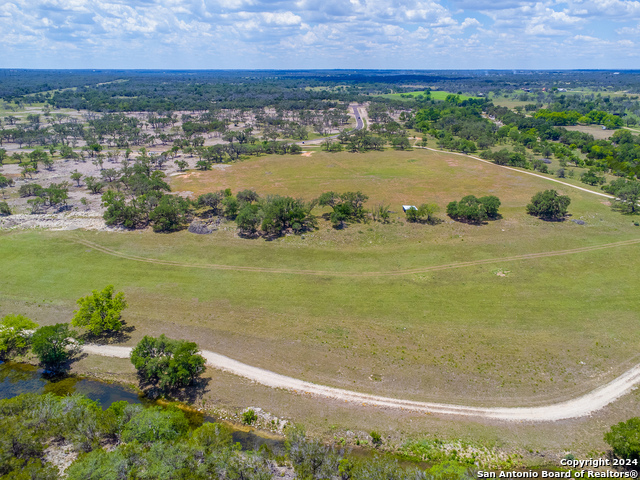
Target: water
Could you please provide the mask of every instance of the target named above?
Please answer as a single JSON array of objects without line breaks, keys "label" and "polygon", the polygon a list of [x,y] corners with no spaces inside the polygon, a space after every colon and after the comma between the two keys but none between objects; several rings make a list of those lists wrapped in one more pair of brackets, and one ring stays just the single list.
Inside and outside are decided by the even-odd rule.
[{"label": "water", "polygon": [[[152,401],[123,385],[72,376],[51,377],[43,375],[43,371],[35,366],[11,362],[0,363],[0,400],[11,398],[24,393],[33,393],[42,394],[51,393],[62,396],[78,393],[100,403],[103,409],[108,408],[112,403],[125,400],[130,403],[148,406],[160,405],[166,407],[169,403],[162,400]],[[233,441],[240,444],[243,450],[257,450],[264,445],[272,452],[277,455],[284,454],[284,439],[279,436],[267,436],[249,427],[244,428],[225,422],[221,422],[231,429]],[[213,416],[204,414],[190,407],[182,408],[192,427],[196,428],[206,422],[220,422]],[[377,452],[359,447],[346,448],[348,456],[355,458],[371,458]],[[416,462],[386,454],[387,457],[395,458],[401,466],[410,467],[428,468],[429,464],[422,462]]]},{"label": "water", "polygon": [[[43,394],[50,393],[61,396],[78,393],[100,403],[104,410],[115,402],[124,401],[134,404],[141,404],[145,406],[162,405],[166,402],[149,400],[131,389],[121,385],[108,383],[97,380],[87,379],[71,376],[50,377],[43,375],[43,370],[30,365],[11,362],[0,363],[0,400],[11,398],[24,393],[32,393]],[[280,437],[263,435],[252,429],[241,429],[228,423],[225,425],[232,430],[232,437],[234,442],[240,443],[244,450],[258,450],[263,444],[273,452],[277,454],[284,452],[284,440]],[[218,421],[215,417],[203,414],[194,409],[184,408],[185,413],[191,425],[196,428],[206,422],[214,422]]]}]

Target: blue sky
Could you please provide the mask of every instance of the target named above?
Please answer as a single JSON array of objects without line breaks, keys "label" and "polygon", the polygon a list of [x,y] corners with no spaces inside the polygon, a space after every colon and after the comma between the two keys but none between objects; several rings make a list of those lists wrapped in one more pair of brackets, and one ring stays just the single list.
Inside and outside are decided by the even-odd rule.
[{"label": "blue sky", "polygon": [[131,0],[0,0],[0,68],[140,68],[185,69],[253,68],[266,69],[318,68],[489,69],[640,68],[640,0],[554,0],[535,2],[512,0]]}]

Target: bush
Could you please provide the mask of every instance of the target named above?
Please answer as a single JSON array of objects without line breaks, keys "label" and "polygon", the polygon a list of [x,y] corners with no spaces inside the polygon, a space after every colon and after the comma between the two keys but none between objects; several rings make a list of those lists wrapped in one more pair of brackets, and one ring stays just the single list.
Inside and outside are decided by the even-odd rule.
[{"label": "bush", "polygon": [[0,216],[7,216],[12,214],[11,210],[8,204],[9,203],[2,201],[4,202],[0,202]]},{"label": "bush", "polygon": [[189,202],[180,197],[171,195],[163,195],[158,204],[150,214],[149,217],[155,232],[170,232],[179,230],[185,227],[187,220],[186,214],[189,208]]},{"label": "bush", "polygon": [[435,214],[438,210],[438,206],[434,204],[423,204],[416,208],[410,208],[405,212],[407,221],[417,223],[417,222],[430,223],[436,223],[437,221]]},{"label": "bush", "polygon": [[6,315],[0,323],[0,358],[9,358],[11,355],[23,352],[29,346],[31,339],[31,332],[39,326],[28,318],[21,315]]},{"label": "bush", "polygon": [[141,410],[138,414],[134,416],[124,425],[121,437],[124,442],[130,442],[135,441],[143,443],[172,440],[184,435],[188,430],[189,424],[187,419],[182,411],[176,408],[164,409],[160,407],[152,407]]},{"label": "bush", "polygon": [[198,353],[198,348],[195,343],[182,340],[173,340],[162,335],[157,338],[146,336],[138,343],[131,353],[131,361],[141,377],[147,381],[158,385],[161,389],[166,391],[186,386],[192,383],[197,376],[204,370],[205,359]]},{"label": "bush", "polygon": [[381,435],[377,432],[375,431],[371,431],[370,433],[370,437],[371,435],[373,445],[378,446],[382,444],[382,439]]},{"label": "bush", "polygon": [[583,183],[588,184],[593,186],[597,185],[601,185],[605,183],[606,180],[603,175],[602,177],[598,176],[593,170],[589,170],[581,175],[580,179]]},{"label": "bush", "polygon": [[76,338],[78,333],[70,329],[68,324],[60,323],[52,326],[45,326],[40,328],[33,334],[32,341],[32,349],[34,353],[39,359],[42,366],[49,371],[56,371],[63,367],[66,362],[73,356],[75,350],[67,348],[77,344]]},{"label": "bush", "polygon": [[537,193],[531,198],[531,203],[526,206],[527,213],[544,219],[555,220],[563,218],[567,213],[568,206],[572,202],[568,196],[560,195],[554,190],[546,190]]},{"label": "bush", "polygon": [[18,191],[20,197],[24,197],[37,196],[41,197],[45,195],[45,189],[41,185],[33,183],[34,184],[27,184],[21,185]]},{"label": "bush", "polygon": [[199,445],[203,447],[208,451],[219,450],[230,447],[233,442],[232,435],[229,429],[225,426],[219,423],[205,423],[192,433],[192,439]]},{"label": "bush", "polygon": [[242,414],[243,419],[243,423],[247,424],[245,425],[250,425],[256,422],[258,418],[258,417],[254,410],[253,409],[249,409]]},{"label": "bush", "polygon": [[604,439],[612,448],[613,452],[617,457],[625,459],[640,459],[640,418],[634,417],[625,422],[621,422],[611,427],[610,431],[604,435]]},{"label": "bush", "polygon": [[241,231],[246,234],[255,234],[261,221],[261,219],[258,206],[247,202],[240,210],[236,218],[236,224]]}]

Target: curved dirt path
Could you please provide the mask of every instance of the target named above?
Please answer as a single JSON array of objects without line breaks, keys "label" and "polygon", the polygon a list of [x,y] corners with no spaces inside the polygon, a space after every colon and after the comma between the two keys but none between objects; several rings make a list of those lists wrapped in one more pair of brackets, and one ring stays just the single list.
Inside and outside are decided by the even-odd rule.
[{"label": "curved dirt path", "polygon": [[568,255],[640,244],[640,239],[632,239],[623,241],[563,250],[534,253],[493,258],[466,262],[460,262],[415,268],[387,271],[355,272],[343,271],[332,271],[297,269],[283,269],[264,267],[257,267],[217,264],[201,264],[185,263],[167,260],[162,260],[123,253],[82,238],[76,238],[75,242],[105,254],[128,260],[153,264],[190,268],[241,271],[262,273],[350,277],[374,277],[399,276],[489,264],[498,262],[513,261]]},{"label": "curved dirt path", "polygon": [[[567,401],[540,407],[478,407],[404,400],[319,385],[251,366],[213,352],[205,350],[201,352],[206,361],[206,365],[242,377],[271,388],[280,388],[299,394],[341,401],[352,404],[417,412],[427,414],[435,414],[482,418],[504,421],[546,422],[587,416],[603,408],[634,389],[636,384],[640,382],[640,365],[635,366],[612,381],[580,397]],[[132,348],[120,346],[86,345],[82,349],[87,353],[128,359]]]}]

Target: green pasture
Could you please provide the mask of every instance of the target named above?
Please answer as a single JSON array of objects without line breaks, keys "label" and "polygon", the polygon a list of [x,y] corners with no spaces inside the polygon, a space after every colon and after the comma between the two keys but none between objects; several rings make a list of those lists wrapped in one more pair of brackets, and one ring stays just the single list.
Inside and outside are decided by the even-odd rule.
[{"label": "green pasture", "polygon": [[[3,274],[0,280],[0,315],[23,312],[42,324],[70,320],[76,299],[111,282],[125,292],[130,305],[125,317],[134,326],[129,345],[146,334],[188,338],[199,345],[253,365],[324,384],[407,398],[475,404],[535,404],[572,397],[609,380],[636,361],[640,333],[637,328],[640,243],[570,253],[560,251],[639,239],[640,231],[631,218],[611,211],[604,198],[460,156],[419,150],[360,154],[315,152],[311,157],[265,156],[174,180],[173,190],[206,191],[253,188],[262,194],[275,193],[312,198],[325,190],[360,190],[371,196],[367,207],[383,201],[393,212],[390,224],[361,223],[336,231],[321,217],[318,230],[272,240],[239,238],[230,222],[211,235],[103,232],[14,231],[0,234],[0,253]],[[502,218],[480,226],[452,222],[442,212],[439,225],[406,224],[399,205],[435,202],[444,210],[447,202],[467,194],[500,196]],[[571,196],[570,219],[582,219],[587,223],[547,222],[526,215],[523,208],[535,192],[554,187]],[[536,258],[511,257],[544,252],[561,254]],[[455,263],[481,261],[464,266]]]},{"label": "green pasture", "polygon": [[[427,96],[428,91],[424,91],[414,92],[400,93],[388,94],[377,95],[381,97],[399,100],[408,100],[407,96],[414,97],[420,95]],[[430,99],[435,100],[444,101],[448,95],[455,94],[451,92],[437,90],[430,90]],[[477,97],[469,96],[461,94],[457,94],[461,100],[466,100],[472,98],[479,98]]]}]

